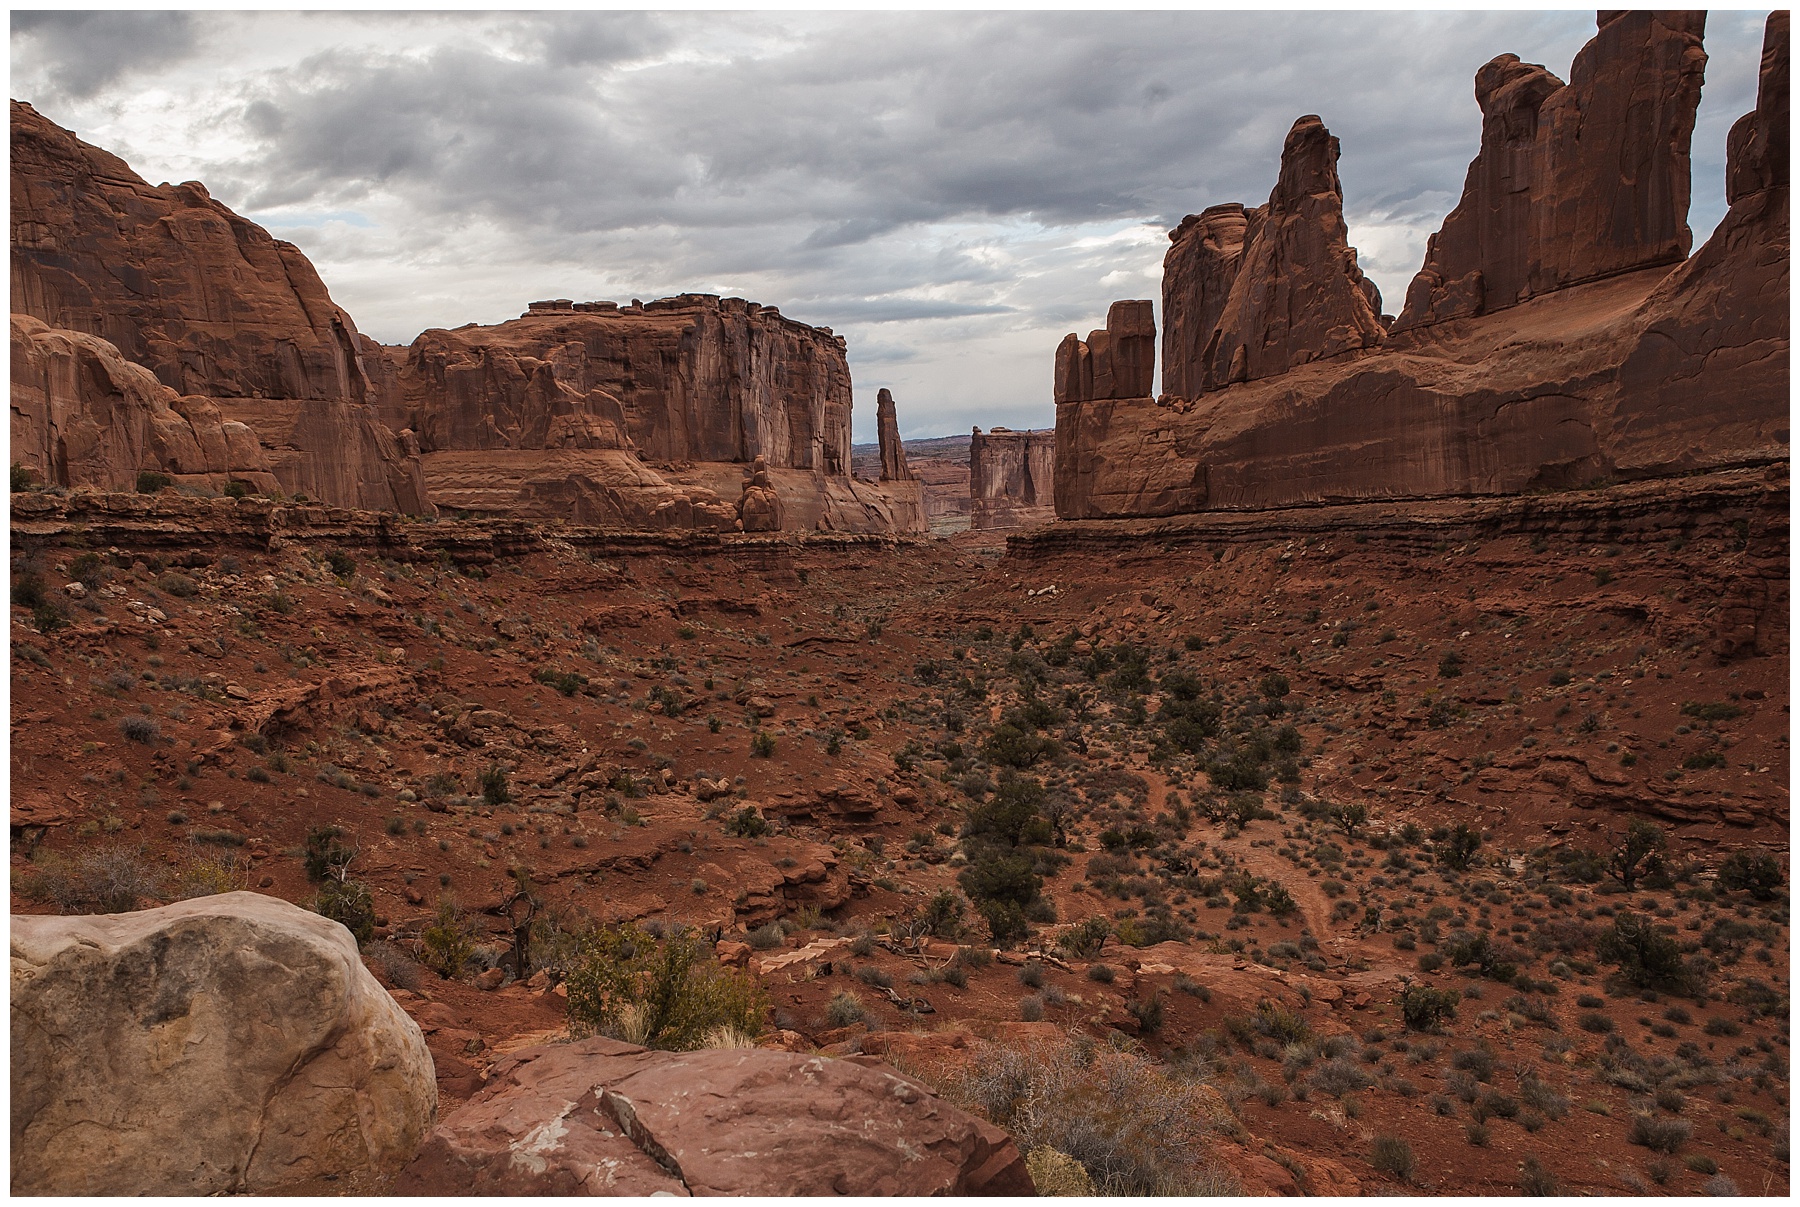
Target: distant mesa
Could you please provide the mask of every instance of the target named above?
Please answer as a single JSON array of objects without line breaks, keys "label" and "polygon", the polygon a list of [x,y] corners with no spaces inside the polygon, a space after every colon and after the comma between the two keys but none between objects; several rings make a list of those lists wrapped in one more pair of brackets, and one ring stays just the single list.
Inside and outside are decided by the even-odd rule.
[{"label": "distant mesa", "polygon": [[1787,14],[1768,18],[1757,108],[1734,125],[1728,145],[1728,214],[1705,245],[1689,256],[1689,145],[1705,65],[1703,12],[1606,12],[1564,83],[1543,68],[1504,54],[1482,67],[1474,82],[1484,130],[1459,203],[1433,238],[1398,319],[1389,319],[1346,240],[1335,140],[1316,116],[1301,117],[1286,136],[1278,182],[1265,206],[1214,205],[1174,229],[1164,263],[1164,394],[1153,400],[1142,363],[1102,379],[1101,358],[1119,356],[1121,306],[1134,336],[1149,329],[1146,303],[1115,303],[1106,333],[1064,339],[1056,354],[1056,513],[1063,518],[1150,516],[1374,499],[1510,494],[1770,463],[1787,458],[1788,334]]},{"label": "distant mesa", "polygon": [[1046,523],[1055,519],[1054,497],[1055,431],[1014,431],[998,426],[985,433],[976,427],[971,435],[970,458],[971,527],[975,529],[1013,528]]}]

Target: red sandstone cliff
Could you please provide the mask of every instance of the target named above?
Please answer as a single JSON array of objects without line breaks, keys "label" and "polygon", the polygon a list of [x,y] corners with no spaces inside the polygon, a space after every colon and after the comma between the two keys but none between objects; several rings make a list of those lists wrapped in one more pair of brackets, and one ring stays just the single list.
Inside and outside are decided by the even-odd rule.
[{"label": "red sandstone cliff", "polygon": [[[1375,349],[1356,351],[1357,323],[1334,319],[1330,301],[1295,293],[1296,327],[1343,332],[1350,355],[1319,359],[1189,398],[1101,399],[1058,404],[1056,499],[1060,517],[1167,515],[1213,508],[1260,508],[1343,500],[1513,493],[1782,460],[1788,445],[1787,23],[1784,13],[1770,19],[1757,110],[1734,126],[1730,146],[1731,210],[1711,239],[1685,263],[1666,265],[1686,230],[1685,141],[1701,64],[1697,20],[1668,13],[1603,15],[1599,34],[1581,54],[1569,88],[1549,91],[1589,107],[1581,142],[1610,149],[1592,190],[1607,201],[1604,216],[1593,209],[1561,175],[1527,172],[1534,191],[1512,198],[1505,159],[1525,145],[1542,146],[1545,103],[1534,111],[1530,97],[1555,83],[1548,74],[1506,58],[1487,65],[1479,88],[1490,116],[1537,112],[1541,130],[1488,128],[1464,201],[1431,253],[1444,266],[1452,256],[1477,255],[1532,296],[1495,310],[1458,301],[1439,318],[1433,309],[1459,291],[1427,291],[1433,321],[1400,326]],[[1280,288],[1285,275],[1247,250],[1232,285],[1233,296]],[[1565,129],[1549,143],[1571,164]]]},{"label": "red sandstone cliff", "polygon": [[1051,431],[1014,431],[1001,427],[985,433],[978,427],[973,430],[970,447],[971,528],[980,529],[1020,527],[1049,522],[1054,519],[1055,432]]},{"label": "red sandstone cliff", "polygon": [[1169,235],[1172,245],[1164,260],[1163,309],[1163,392],[1182,398],[1197,397],[1205,388],[1207,346],[1218,324],[1243,259],[1248,220],[1242,203],[1228,203],[1209,207],[1198,215],[1190,215]]},{"label": "red sandstone cliff", "polygon": [[[211,199],[198,182],[152,187],[115,156],[80,140],[16,100],[12,106],[12,310],[57,328],[98,336],[180,395],[210,397],[223,416],[249,423],[267,447],[269,463],[284,489],[337,504],[413,512],[428,511],[416,465],[372,412],[354,323],[335,305],[304,254]],[[105,471],[112,476],[150,466],[115,466]],[[100,447],[126,447],[124,436]],[[112,413],[97,401],[90,414]],[[33,414],[27,426],[48,421]]]},{"label": "red sandstone cliff", "polygon": [[1701,46],[1704,12],[1602,13],[1596,37],[1576,57],[1567,86],[1541,66],[1522,63],[1515,55],[1500,55],[1477,72],[1474,91],[1483,115],[1482,147],[1469,169],[1462,198],[1429,245],[1425,265],[1414,279],[1395,330],[1498,310],[1536,294],[1645,267],[1678,263],[1689,253],[1690,141],[1707,58]]},{"label": "red sandstone cliff", "polygon": [[1059,402],[1148,396],[1154,375],[1155,329],[1152,302],[1145,300],[1116,301],[1109,309],[1106,329],[1091,332],[1084,343],[1072,333],[1065,337],[1056,355],[1055,398]]},{"label": "red sandstone cliff", "polygon": [[[918,486],[907,478],[860,484],[850,477],[851,385],[842,336],[784,318],[775,308],[713,295],[683,295],[624,308],[609,303],[540,302],[506,323],[425,332],[407,349],[383,349],[386,363],[373,372],[381,413],[417,431],[427,483],[437,503],[458,509],[639,527],[731,527],[739,521],[746,489],[775,491],[781,506],[752,508],[757,524],[778,513],[789,530],[921,532],[926,524]],[[764,467],[747,483],[746,469],[760,458]]]}]

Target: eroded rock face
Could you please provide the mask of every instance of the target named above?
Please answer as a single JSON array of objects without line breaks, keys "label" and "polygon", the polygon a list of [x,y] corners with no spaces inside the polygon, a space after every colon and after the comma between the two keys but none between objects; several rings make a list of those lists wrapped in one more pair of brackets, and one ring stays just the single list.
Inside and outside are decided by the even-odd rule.
[{"label": "eroded rock face", "polygon": [[[1786,157],[1786,19],[1770,20],[1757,110],[1734,126],[1730,147],[1731,210],[1704,247],[1671,270],[1685,227],[1685,192],[1670,217],[1684,172],[1692,85],[1703,62],[1696,15],[1605,15],[1566,89],[1546,72],[1507,56],[1487,64],[1479,87],[1490,123],[1463,202],[1439,236],[1408,308],[1418,320],[1358,354],[1305,362],[1261,379],[1234,360],[1246,375],[1198,397],[1058,404],[1056,501],[1059,517],[1165,516],[1210,509],[1259,509],[1353,500],[1507,494],[1765,464],[1788,457],[1788,191]],[[1567,224],[1594,202],[1585,195],[1543,217],[1538,198],[1516,196],[1522,176],[1582,192],[1533,166],[1538,156],[1596,156],[1609,165],[1585,187],[1617,203],[1589,232]],[[1328,160],[1301,122],[1287,159],[1278,192],[1316,199]],[[1625,110],[1613,98],[1591,105],[1577,140],[1567,123],[1545,134],[1553,99],[1604,93],[1608,76],[1640,102]],[[1219,330],[1226,333],[1247,283],[1268,280],[1257,250],[1278,207],[1272,197],[1268,217],[1250,216],[1247,249]],[[1300,326],[1313,326],[1325,299],[1290,298]],[[1507,304],[1494,309],[1490,285],[1506,294]],[[1558,249],[1547,255],[1537,240],[1554,237]]]},{"label": "eroded rock face", "polygon": [[1153,305],[1149,300],[1131,300],[1112,303],[1104,330],[1091,332],[1084,343],[1072,333],[1065,337],[1056,355],[1055,396],[1058,402],[1082,402],[1097,399],[1148,397],[1154,376],[1155,332]]},{"label": "eroded rock face", "polygon": [[1217,326],[1243,258],[1248,219],[1242,203],[1230,203],[1208,207],[1200,215],[1189,215],[1169,235],[1172,245],[1164,260],[1163,297],[1163,393],[1184,398],[1196,397],[1204,390],[1206,346]]},{"label": "eroded rock face", "polygon": [[32,316],[14,315],[11,322],[11,460],[32,469],[41,481],[105,491],[133,491],[139,470],[164,470],[179,480],[218,488],[235,479],[259,491],[276,491],[278,484],[254,432],[245,425],[223,417],[214,401],[198,396],[180,397],[141,365],[125,360],[114,346],[97,336],[50,328]]},{"label": "eroded rock face", "polygon": [[746,532],[779,532],[783,526],[783,509],[779,494],[773,487],[766,459],[758,455],[745,481],[743,491],[736,506],[737,515],[741,529]]},{"label": "eroded rock face", "polygon": [[436,1128],[394,1188],[398,1194],[618,1195],[1031,1194],[1034,1190],[1016,1147],[1005,1133],[940,1101],[921,1085],[875,1063],[752,1049],[673,1053],[649,1051],[606,1038],[524,1050],[493,1068],[487,1088]]},{"label": "eroded rock face", "polygon": [[1426,262],[1412,283],[1396,330],[1497,310],[1554,289],[1646,267],[1679,263],[1689,252],[1690,141],[1706,63],[1703,12],[1601,12],[1598,33],[1575,58],[1567,85],[1541,66],[1523,63],[1515,55],[1501,55],[1478,71],[1474,90],[1484,118],[1481,150],[1469,168],[1461,201],[1429,244]]},{"label": "eroded rock face", "polygon": [[12,1191],[23,1194],[170,1195],[271,1192],[331,1175],[390,1174],[411,1158],[435,1119],[434,1069],[420,1030],[362,966],[353,940],[342,926],[277,899],[240,891],[135,913],[85,917],[15,916],[12,920]]},{"label": "eroded rock face", "polygon": [[428,510],[415,464],[375,417],[360,356],[362,344],[349,315],[336,306],[304,254],[213,200],[199,182],[152,187],[116,156],[85,143],[17,100],[11,108],[12,186],[11,308],[57,328],[99,336],[180,395],[211,397],[225,417],[249,424],[268,447],[271,467],[285,490],[337,505],[420,513]]},{"label": "eroded rock face", "polygon": [[975,427],[970,446],[971,527],[977,529],[1017,527],[1054,520],[1055,431],[1014,431],[1000,427],[986,433]]},{"label": "eroded rock face", "polygon": [[880,452],[882,481],[910,481],[912,476],[908,469],[906,454],[899,433],[894,399],[889,389],[881,388],[877,397],[878,443]]},{"label": "eroded rock face", "polygon": [[1378,289],[1359,270],[1354,249],[1348,245],[1338,170],[1339,144],[1315,114],[1298,118],[1284,142],[1279,178],[1267,204],[1248,217],[1242,260],[1204,352],[1206,388],[1276,376],[1299,365],[1379,345],[1384,337]]}]

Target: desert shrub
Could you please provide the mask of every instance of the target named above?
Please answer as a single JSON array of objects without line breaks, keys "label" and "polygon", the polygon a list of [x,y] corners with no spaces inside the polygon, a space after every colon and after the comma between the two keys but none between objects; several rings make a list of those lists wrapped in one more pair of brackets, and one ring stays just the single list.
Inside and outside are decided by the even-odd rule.
[{"label": "desert shrub", "polygon": [[106,846],[66,856],[53,853],[45,854],[22,879],[21,888],[26,895],[55,904],[61,913],[120,913],[136,910],[143,899],[160,900],[165,890],[166,869],[149,859],[143,849],[121,846]]},{"label": "desert shrub", "polygon": [[1556,1180],[1534,1155],[1527,1155],[1521,1165],[1519,1183],[1519,1188],[1521,1195],[1532,1197],[1559,1197],[1562,1193],[1560,1186]]},{"label": "desert shrub", "polygon": [[1310,1090],[1341,1098],[1346,1093],[1369,1088],[1375,1080],[1360,1068],[1348,1056],[1340,1056],[1321,1065],[1308,1076],[1306,1083]]},{"label": "desert shrub", "polygon": [[1468,870],[1482,841],[1481,834],[1459,823],[1437,849],[1438,859],[1448,868],[1458,871]]},{"label": "desert shrub", "polygon": [[1378,1171],[1394,1177],[1403,1182],[1410,1182],[1416,1169],[1416,1162],[1412,1148],[1406,1140],[1393,1136],[1377,1136],[1372,1143],[1369,1159],[1371,1166]]},{"label": "desert shrub", "polygon": [[1056,740],[1027,732],[1010,722],[1000,724],[981,744],[981,754],[990,764],[1021,769],[1030,767],[1045,759],[1053,759],[1061,754],[1061,746]]},{"label": "desert shrub", "polygon": [[1772,854],[1740,850],[1727,856],[1721,864],[1717,874],[1717,886],[1728,891],[1747,891],[1752,898],[1759,901],[1769,901],[1775,898],[1785,880],[1782,862]]},{"label": "desert shrub", "polygon": [[1402,992],[1399,1003],[1406,1026],[1411,1030],[1424,1031],[1436,1029],[1444,1020],[1455,1018],[1459,997],[1454,990],[1433,988],[1420,985],[1409,985]]},{"label": "desert shrub", "polygon": [[495,762],[482,772],[479,778],[480,791],[485,802],[490,806],[498,806],[512,800],[506,768]]},{"label": "desert shrub", "polygon": [[127,740],[147,745],[155,744],[160,735],[159,727],[153,719],[139,715],[133,715],[120,718],[118,726],[121,733]]},{"label": "desert shrub", "polygon": [[1646,819],[1635,818],[1630,821],[1624,834],[1617,839],[1609,857],[1608,872],[1628,890],[1635,888],[1638,880],[1661,870],[1666,846],[1666,835],[1662,829]]},{"label": "desert shrub", "polygon": [[312,827],[305,837],[303,847],[303,865],[309,880],[315,883],[338,877],[355,857],[355,852],[342,846],[337,840],[344,832],[335,826]]},{"label": "desert shrub", "polygon": [[198,586],[192,578],[170,570],[159,576],[155,581],[157,588],[170,595],[180,598],[191,598],[198,592]]},{"label": "desert shrub", "polygon": [[847,1027],[864,1020],[866,1012],[860,997],[852,991],[839,991],[827,1004],[825,1018],[828,1024],[834,1028]]},{"label": "desert shrub", "polygon": [[371,893],[367,886],[356,880],[328,878],[319,887],[312,907],[313,911],[344,926],[355,938],[359,945],[366,943],[372,938],[375,922],[375,912]]},{"label": "desert shrub", "polygon": [[773,734],[766,730],[758,729],[751,736],[751,756],[759,758],[771,758],[775,751],[777,742]]},{"label": "desert shrub", "polygon": [[1692,1136],[1692,1125],[1687,1119],[1670,1119],[1644,1114],[1634,1116],[1627,1138],[1630,1143],[1648,1148],[1652,1151],[1668,1155],[1676,1153]]},{"label": "desert shrub", "polygon": [[1211,1130],[1210,1096],[1200,1080],[1179,1076],[1160,1064],[1129,1052],[1095,1051],[1091,1040],[1074,1039],[1023,1050],[992,1041],[978,1041],[972,1062],[940,1079],[937,1089],[959,1105],[981,1113],[1013,1134],[1027,1153],[1046,1147],[1071,1158],[1085,1170],[1097,1192],[1109,1195],[1182,1194],[1229,1191],[1208,1167],[1206,1139]]},{"label": "desert shrub", "polygon": [[468,923],[452,900],[441,900],[433,923],[422,931],[420,942],[420,958],[422,963],[445,979],[457,977],[474,952],[474,944]]},{"label": "desert shrub", "polygon": [[761,1034],[767,1000],[753,978],[718,964],[693,933],[686,931],[657,940],[636,925],[603,926],[581,937],[578,956],[565,977],[571,1035],[603,1034],[649,1047],[670,1050],[690,1050],[701,1046],[709,1034],[724,1026],[751,1037]]},{"label": "desert shrub", "polygon": [[339,578],[348,578],[353,574],[356,568],[356,561],[347,554],[340,550],[334,550],[327,553],[326,560],[332,574]]},{"label": "desert shrub", "polygon": [[390,942],[382,941],[368,944],[363,949],[364,959],[371,969],[386,984],[398,989],[417,990],[421,982],[421,965],[398,946]]},{"label": "desert shrub", "polygon": [[1112,932],[1112,925],[1104,916],[1093,916],[1083,922],[1065,929],[1057,938],[1057,946],[1068,955],[1080,958],[1088,958],[1099,952],[1105,940]]},{"label": "desert shrub", "polygon": [[1085,1167],[1073,1158],[1047,1145],[1040,1145],[1027,1155],[1026,1164],[1039,1197],[1090,1197],[1096,1195],[1096,1188]]},{"label": "desert shrub", "polygon": [[773,827],[755,806],[745,805],[725,821],[723,828],[726,835],[753,839],[763,837],[773,832]]},{"label": "desert shrub", "polygon": [[920,917],[920,923],[924,930],[935,937],[951,940],[960,939],[967,929],[964,921],[965,903],[962,897],[947,888],[936,893],[927,903]]},{"label": "desert shrub", "polygon": [[1625,912],[1616,916],[1610,929],[1602,933],[1595,944],[1596,954],[1602,959],[1618,965],[1622,979],[1634,987],[1691,995],[1698,987],[1700,979],[1697,971],[1684,962],[1676,939],[1661,929],[1651,917]]},{"label": "desert shrub", "polygon": [[174,484],[171,475],[155,471],[145,470],[139,472],[136,479],[136,493],[153,494],[164,488]]}]

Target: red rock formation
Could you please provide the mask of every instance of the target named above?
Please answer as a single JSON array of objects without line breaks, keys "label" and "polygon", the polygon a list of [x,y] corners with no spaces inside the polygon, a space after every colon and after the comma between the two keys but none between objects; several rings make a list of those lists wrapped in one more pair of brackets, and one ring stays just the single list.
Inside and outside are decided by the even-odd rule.
[{"label": "red rock formation", "polygon": [[[152,187],[115,156],[85,143],[16,100],[12,106],[12,309],[52,326],[99,336],[180,394],[211,396],[225,416],[249,422],[271,446],[273,469],[285,489],[334,503],[418,513],[428,510],[416,469],[372,414],[355,325],[333,302],[304,254],[213,200],[198,182]],[[251,414],[283,428],[274,438]],[[288,438],[309,442],[285,449]]]},{"label": "red rock formation", "polygon": [[261,492],[276,494],[280,489],[256,436],[245,424],[223,418],[214,402],[201,396],[180,397],[141,365],[125,360],[114,346],[97,336],[50,328],[35,318],[14,314],[11,324],[11,460],[34,471],[39,481],[106,491],[133,491],[140,470],[166,471],[183,483],[219,489],[235,479]]},{"label": "red rock formation", "polygon": [[978,427],[973,430],[970,446],[971,527],[975,529],[1008,528],[1048,522],[1054,518],[1055,431],[1014,431],[1000,427],[984,434]]},{"label": "red rock formation", "polygon": [[746,477],[743,490],[736,506],[736,512],[740,528],[746,532],[766,532],[779,531],[783,528],[784,512],[779,494],[773,487],[766,459],[759,454]]},{"label": "red rock formation", "polygon": [[[1786,19],[1771,18],[1757,111],[1734,127],[1730,148],[1731,210],[1707,244],[1675,268],[1651,266],[1564,286],[1496,311],[1416,324],[1360,356],[1305,363],[1273,377],[1241,381],[1192,401],[1165,397],[1163,406],[1113,400],[1058,405],[1056,498],[1062,518],[1173,514],[1210,509],[1256,509],[1350,500],[1506,494],[1771,463],[1788,457],[1788,192],[1786,160]],[[1654,34],[1659,50],[1647,60],[1672,98],[1627,111],[1596,103],[1582,136],[1588,145],[1622,147],[1620,162],[1668,167],[1664,135],[1685,128],[1676,117],[1700,52],[1681,32],[1693,22],[1662,14],[1605,20],[1566,93],[1593,88],[1605,58]],[[1505,140],[1489,130],[1489,163],[1473,176],[1452,240],[1439,240],[1434,255],[1498,254],[1516,245],[1516,224],[1482,223],[1486,197],[1498,197]],[[1536,256],[1559,273],[1599,272],[1621,245],[1619,232],[1648,229],[1642,220],[1610,217],[1592,232],[1603,246]],[[1525,95],[1545,84],[1531,67],[1499,60],[1484,69],[1491,116],[1520,111],[1501,99],[1510,87]],[[1255,247],[1270,218],[1253,230],[1233,296],[1260,277]],[[1663,214],[1655,187],[1646,201],[1612,190],[1622,215]],[[1415,313],[1459,313],[1464,304],[1434,286]],[[1669,243],[1639,238],[1631,255],[1660,256]],[[1685,212],[1657,219],[1666,232],[1685,225]],[[1534,216],[1531,230],[1556,232],[1564,218],[1542,223]],[[1636,138],[1657,146],[1630,152]],[[1578,231],[1557,238],[1582,245]]]},{"label": "red rock formation", "polygon": [[837,1059],[753,1049],[655,1053],[607,1038],[525,1049],[494,1066],[484,1090],[437,1126],[395,1185],[398,1194],[613,1195],[871,1195],[986,1194],[1031,1195],[1035,1189],[1017,1147],[1004,1131],[948,1105],[918,1083],[865,1056]]},{"label": "red rock formation", "polygon": [[1072,333],[1065,338],[1056,355],[1055,400],[1077,402],[1100,399],[1149,397],[1154,374],[1155,328],[1152,301],[1132,300],[1112,303],[1105,330],[1091,332],[1084,343]]},{"label": "red rock formation", "polygon": [[1206,346],[1218,322],[1242,261],[1248,220],[1241,202],[1210,206],[1199,215],[1188,215],[1169,235],[1172,245],[1164,260],[1163,295],[1163,393],[1184,398],[1196,397],[1204,390]]},{"label": "red rock formation", "polygon": [[1429,244],[1425,265],[1412,283],[1395,330],[1497,310],[1547,291],[1602,277],[1682,260],[1692,245],[1686,220],[1690,187],[1689,145],[1707,57],[1701,46],[1704,12],[1602,12],[1597,34],[1576,57],[1567,86],[1542,67],[1503,54],[1478,71],[1474,90],[1484,118],[1481,150],[1469,168],[1462,199]]},{"label": "red rock formation", "polygon": [[621,309],[612,303],[534,302],[522,317],[495,326],[426,331],[408,349],[384,349],[380,410],[418,431],[427,483],[440,504],[460,509],[632,527],[667,527],[686,515],[699,528],[738,524],[745,466],[761,458],[767,475],[744,519],[760,526],[776,516],[788,527],[842,531],[924,531],[919,487],[905,479],[865,485],[849,478],[850,380],[842,337],[780,317],[778,310],[735,298],[684,295]]},{"label": "red rock formation", "polygon": [[1544,140],[1541,197],[1533,206],[1531,290],[1534,294],[1647,266],[1678,263],[1688,255],[1693,241],[1686,219],[1690,196],[1689,148],[1706,62],[1703,46],[1704,11],[1601,11],[1598,32],[1573,60],[1568,87],[1550,95],[1539,112],[1540,139]]},{"label": "red rock formation", "polygon": [[1337,172],[1339,144],[1315,114],[1298,118],[1285,140],[1279,178],[1268,203],[1249,216],[1242,260],[1204,353],[1206,389],[1273,376],[1302,364],[1379,345],[1384,335],[1378,291],[1359,269],[1342,214],[1342,191]]},{"label": "red rock formation", "polygon": [[899,434],[894,400],[889,389],[883,388],[878,391],[877,402],[878,439],[881,463],[880,481],[908,481],[913,478],[908,469],[905,450]]}]

